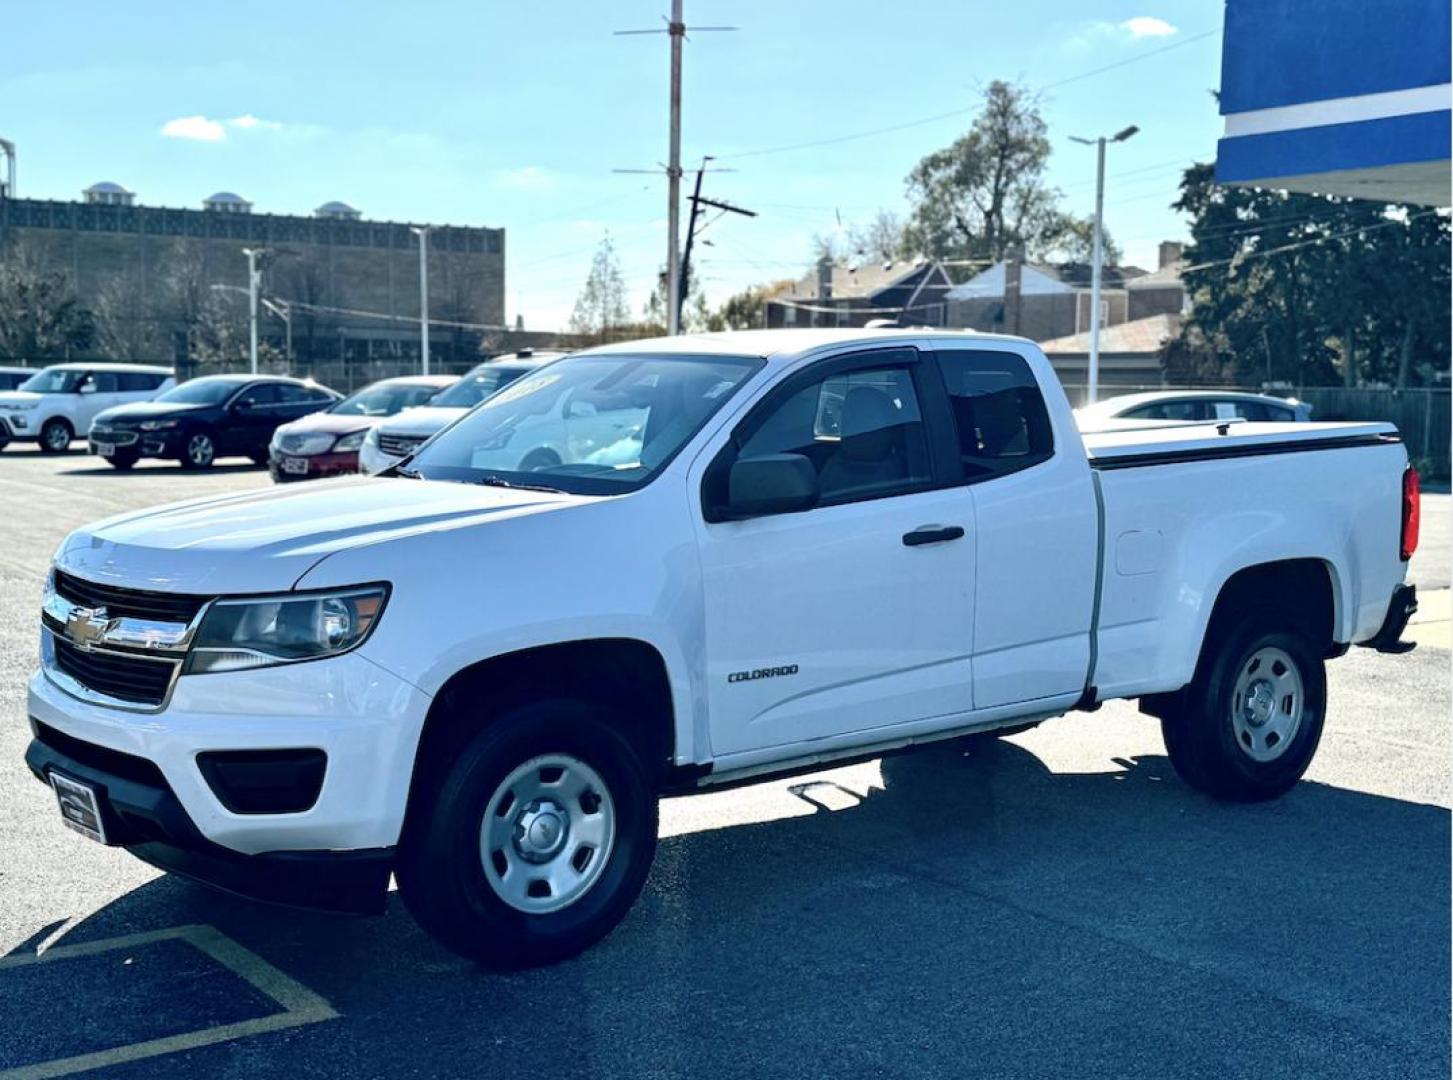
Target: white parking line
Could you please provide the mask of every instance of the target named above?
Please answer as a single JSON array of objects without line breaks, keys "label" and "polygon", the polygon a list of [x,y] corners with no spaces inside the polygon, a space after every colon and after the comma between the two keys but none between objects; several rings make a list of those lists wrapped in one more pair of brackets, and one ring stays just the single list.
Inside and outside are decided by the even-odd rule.
[{"label": "white parking line", "polygon": [[50,948],[41,953],[0,958],[0,975],[14,968],[53,963],[172,940],[183,940],[222,965],[278,1004],[283,1011],[264,1017],[0,1071],[0,1080],[45,1080],[90,1070],[334,1019],[339,1015],[326,1000],[212,926],[192,925]]}]

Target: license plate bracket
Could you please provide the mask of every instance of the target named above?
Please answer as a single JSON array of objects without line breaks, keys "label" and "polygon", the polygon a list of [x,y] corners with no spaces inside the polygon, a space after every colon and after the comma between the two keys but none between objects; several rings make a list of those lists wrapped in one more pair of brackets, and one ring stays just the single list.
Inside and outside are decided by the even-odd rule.
[{"label": "license plate bracket", "polygon": [[290,475],[305,475],[308,471],[309,463],[306,458],[285,457],[281,459],[280,466],[282,471]]},{"label": "license plate bracket", "polygon": [[56,795],[63,823],[68,827],[91,839],[103,844],[107,843],[104,824],[100,810],[100,804],[96,789],[90,785],[53,770],[49,774],[51,785]]},{"label": "license plate bracket", "polygon": [[114,456],[116,448],[114,444],[102,442],[96,443],[96,451],[100,456],[107,457]]}]

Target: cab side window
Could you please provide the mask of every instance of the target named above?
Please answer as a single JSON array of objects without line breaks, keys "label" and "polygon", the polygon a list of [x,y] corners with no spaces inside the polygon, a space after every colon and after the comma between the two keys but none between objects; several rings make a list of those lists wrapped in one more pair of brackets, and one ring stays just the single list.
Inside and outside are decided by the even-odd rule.
[{"label": "cab side window", "polygon": [[155,374],[122,372],[117,375],[119,391],[132,393],[139,392],[149,392],[155,390],[160,384],[163,377]]},{"label": "cab side window", "polygon": [[118,375],[113,372],[89,372],[81,381],[79,388],[98,393],[115,393],[118,388]]},{"label": "cab side window", "polygon": [[913,375],[907,367],[882,367],[831,374],[796,391],[771,410],[742,445],[737,459],[778,454],[796,454],[807,459],[817,473],[819,505],[893,496],[922,488],[932,482],[930,455]]},{"label": "cab side window", "polygon": [[1036,465],[1053,454],[1053,435],[1045,403],[1032,371],[1022,357],[1011,353],[983,350],[944,350],[937,354],[953,414],[963,479],[970,482],[993,478]]}]

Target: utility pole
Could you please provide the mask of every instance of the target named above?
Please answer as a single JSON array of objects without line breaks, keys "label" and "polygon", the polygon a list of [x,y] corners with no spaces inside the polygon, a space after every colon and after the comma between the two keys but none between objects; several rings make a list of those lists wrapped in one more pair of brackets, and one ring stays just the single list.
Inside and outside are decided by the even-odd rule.
[{"label": "utility pole", "polygon": [[428,286],[427,237],[431,227],[427,226],[411,227],[411,231],[419,238],[420,313],[421,351],[421,374],[427,377],[430,373],[428,307]]},{"label": "utility pole", "polygon": [[[680,183],[682,172],[680,163],[682,46],[687,30],[684,20],[683,0],[672,0],[671,14],[666,31],[670,38],[669,143],[666,171],[668,179],[668,225],[667,280],[668,334],[675,335],[680,332],[680,297],[682,276],[679,239]],[[617,35],[653,34],[661,32],[656,30],[615,31]],[[693,31],[732,31],[736,27],[692,27]]]},{"label": "utility pole", "polygon": [[[1093,139],[1071,136],[1072,141],[1097,146],[1097,177],[1093,241],[1089,355],[1087,381],[1087,405],[1095,404],[1098,395],[1100,315],[1103,250],[1103,204],[1106,137],[1102,136]],[[1138,132],[1138,126],[1131,125],[1109,138],[1110,142],[1123,142]]]},{"label": "utility pole", "polygon": [[260,272],[257,267],[257,259],[262,249],[244,248],[243,252],[248,261],[248,283],[250,334],[250,370],[253,375],[258,374],[258,293],[260,281]]},{"label": "utility pole", "polygon": [[[700,207],[707,206],[720,210],[723,214],[734,213],[750,217],[756,217],[757,213],[722,201],[709,199],[700,195],[706,163],[714,159],[706,155],[697,171],[694,191],[690,198],[692,204],[677,290],[669,296],[674,299],[673,308],[677,313],[679,323],[679,313],[684,308],[689,288],[690,263],[693,241],[697,231],[697,223]],[[708,222],[703,229],[712,223]]]},{"label": "utility pole", "polygon": [[285,355],[289,373],[293,372],[292,317],[292,307],[290,302],[282,300],[274,300],[262,297],[260,302],[271,312],[285,322]]},{"label": "utility pole", "polygon": [[672,14],[669,26],[670,44],[670,120],[668,177],[668,335],[680,334],[680,303],[678,299],[681,279],[679,256],[679,193],[680,185],[681,89],[682,43],[685,31],[682,0],[672,0]]}]

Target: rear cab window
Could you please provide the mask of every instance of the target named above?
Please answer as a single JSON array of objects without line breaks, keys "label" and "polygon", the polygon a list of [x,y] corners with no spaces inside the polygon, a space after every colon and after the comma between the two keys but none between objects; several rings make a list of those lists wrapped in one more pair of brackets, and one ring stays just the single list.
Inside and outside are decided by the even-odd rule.
[{"label": "rear cab window", "polygon": [[936,353],[953,419],[962,481],[971,483],[991,479],[1037,465],[1052,456],[1054,448],[1052,426],[1039,384],[1027,362],[1014,352],[987,350],[941,350]]}]

